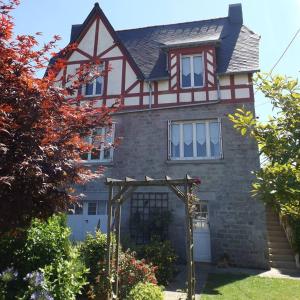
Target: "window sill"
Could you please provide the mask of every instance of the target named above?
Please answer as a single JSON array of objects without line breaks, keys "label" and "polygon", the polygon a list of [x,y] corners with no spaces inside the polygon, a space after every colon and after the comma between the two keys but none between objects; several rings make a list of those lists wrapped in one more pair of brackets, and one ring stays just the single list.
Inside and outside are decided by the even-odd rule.
[{"label": "window sill", "polygon": [[108,166],[112,166],[114,165],[113,161],[80,161],[80,164],[85,165],[99,165]]},{"label": "window sill", "polygon": [[217,158],[219,159],[202,159],[180,160],[166,160],[165,163],[168,164],[224,164],[224,160],[221,158]]}]

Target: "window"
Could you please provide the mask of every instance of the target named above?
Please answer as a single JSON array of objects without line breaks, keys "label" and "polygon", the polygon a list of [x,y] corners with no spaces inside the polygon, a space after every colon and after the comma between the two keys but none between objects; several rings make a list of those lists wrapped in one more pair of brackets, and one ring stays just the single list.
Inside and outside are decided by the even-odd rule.
[{"label": "window", "polygon": [[106,207],[107,201],[102,200],[98,200],[96,201],[88,201],[88,215],[106,215]]},{"label": "window", "polygon": [[[103,93],[103,89],[104,81],[103,76],[99,76],[95,78],[92,81],[85,84],[83,90],[83,94],[86,96],[101,96]],[[103,65],[99,65],[97,69],[97,72],[102,72],[103,68]]]},{"label": "window", "polygon": [[182,56],[181,59],[181,88],[199,87],[203,87],[204,83],[203,68],[203,59],[201,55],[193,55],[189,56]]},{"label": "window", "polygon": [[114,136],[115,124],[113,124],[111,129],[107,128],[102,128],[95,130],[94,134],[91,136],[86,138],[87,142],[93,145],[94,147],[90,152],[83,155],[82,159],[91,162],[107,162],[112,161],[113,153],[113,149],[112,145],[114,141]]},{"label": "window", "polygon": [[173,122],[169,122],[169,158],[175,160],[202,159],[214,159],[221,158],[222,149],[221,148],[221,139],[220,120],[200,120],[198,121]]},{"label": "window", "polygon": [[68,212],[69,215],[82,215],[83,213],[83,206],[82,202],[77,202],[79,203],[74,203],[69,205]]},{"label": "window", "polygon": [[151,237],[160,237],[161,241],[167,239],[168,235],[168,223],[170,219],[170,213],[168,210],[168,193],[160,192],[161,193],[155,192],[157,193],[152,192],[146,193],[138,192],[140,193],[133,193],[131,199],[130,224],[130,231],[131,237],[135,242],[137,244],[143,244],[149,242],[151,239]]}]

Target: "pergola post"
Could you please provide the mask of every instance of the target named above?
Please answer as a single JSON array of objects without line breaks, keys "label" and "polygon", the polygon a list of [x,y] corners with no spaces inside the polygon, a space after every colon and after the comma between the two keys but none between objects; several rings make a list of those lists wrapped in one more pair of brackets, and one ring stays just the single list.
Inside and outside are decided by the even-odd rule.
[{"label": "pergola post", "polygon": [[112,212],[112,206],[113,190],[113,186],[111,185],[109,185],[109,196],[107,208],[108,219],[107,220],[107,249],[106,266],[107,278],[109,281],[109,288],[107,296],[107,299],[110,300],[111,298],[111,289],[112,291],[111,284],[111,232]]},{"label": "pergola post", "polygon": [[121,217],[121,200],[120,198],[118,202],[117,200],[116,215],[116,220],[115,224],[116,228],[116,237],[115,235],[116,242],[115,261],[116,276],[115,283],[115,291],[116,299],[119,299],[119,261],[120,255],[119,257],[120,247],[120,235]]}]

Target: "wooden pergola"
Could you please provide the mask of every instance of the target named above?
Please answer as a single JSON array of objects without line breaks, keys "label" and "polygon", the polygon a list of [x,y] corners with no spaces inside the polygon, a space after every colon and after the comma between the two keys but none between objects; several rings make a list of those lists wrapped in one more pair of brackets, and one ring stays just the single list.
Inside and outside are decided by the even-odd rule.
[{"label": "wooden pergola", "polygon": [[[119,297],[119,271],[120,237],[121,215],[121,209],[122,205],[135,189],[139,187],[160,186],[166,186],[185,204],[185,216],[187,240],[186,250],[187,260],[187,281],[188,285],[187,300],[195,300],[195,270],[193,248],[193,221],[191,213],[191,202],[192,186],[198,183],[200,179],[193,178],[187,175],[182,179],[172,179],[167,176],[163,179],[153,179],[147,176],[146,175],[144,180],[137,180],[127,177],[123,180],[108,178],[106,180],[106,184],[109,188],[109,195],[107,211],[108,212],[107,233],[107,248],[108,246],[106,265],[107,263],[107,274],[110,284],[110,288],[117,300]],[[112,285],[111,275],[113,261],[115,264],[116,276],[114,285]],[[111,232],[115,232],[116,244],[112,246]],[[112,300],[112,294],[108,293],[108,300]]]}]

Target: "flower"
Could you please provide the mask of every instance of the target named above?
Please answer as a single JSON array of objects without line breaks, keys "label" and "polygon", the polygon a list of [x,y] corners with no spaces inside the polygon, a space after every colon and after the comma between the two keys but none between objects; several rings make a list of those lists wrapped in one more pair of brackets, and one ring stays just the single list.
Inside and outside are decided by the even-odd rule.
[{"label": "flower", "polygon": [[35,272],[29,273],[27,274],[24,279],[25,281],[29,281],[30,284],[35,287],[41,286],[44,282],[44,276],[42,272],[38,271],[33,271]]},{"label": "flower", "polygon": [[1,273],[0,274],[0,279],[2,279],[2,281],[7,282],[11,281],[17,278],[18,276],[18,272],[16,269],[15,271],[13,267],[9,267]]},{"label": "flower", "polygon": [[31,296],[30,299],[35,300],[54,300],[54,299],[48,292],[44,291],[38,291],[34,292]]}]

